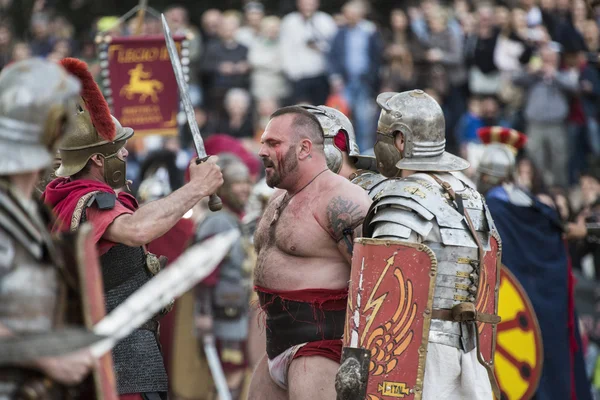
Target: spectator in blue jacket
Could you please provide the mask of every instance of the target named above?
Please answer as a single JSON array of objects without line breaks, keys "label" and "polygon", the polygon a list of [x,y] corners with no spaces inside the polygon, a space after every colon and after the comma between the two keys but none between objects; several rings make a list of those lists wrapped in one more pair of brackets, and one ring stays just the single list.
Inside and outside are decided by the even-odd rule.
[{"label": "spectator in blue jacket", "polygon": [[351,108],[354,125],[358,143],[361,149],[368,149],[373,147],[376,127],[377,109],[374,100],[379,90],[383,48],[383,41],[374,24],[364,19],[367,9],[363,1],[353,0],[344,5],[342,10],[346,23],[337,33],[333,40],[328,58],[330,81],[334,92],[342,93]]}]

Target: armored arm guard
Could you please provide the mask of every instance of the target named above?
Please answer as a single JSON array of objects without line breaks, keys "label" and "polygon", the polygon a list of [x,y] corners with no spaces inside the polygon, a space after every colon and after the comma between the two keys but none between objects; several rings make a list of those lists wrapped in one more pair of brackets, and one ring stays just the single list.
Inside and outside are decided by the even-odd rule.
[{"label": "armored arm guard", "polygon": [[366,190],[368,194],[372,197],[371,193],[375,192],[375,187],[379,184],[387,179],[382,175],[376,172],[369,170],[364,169],[357,171],[350,176],[350,181]]},{"label": "armored arm guard", "polygon": [[414,242],[440,243],[446,246],[455,246],[477,248],[477,244],[465,225],[463,213],[468,213],[480,238],[485,250],[489,250],[489,239],[491,231],[495,230],[491,217],[484,204],[482,196],[473,189],[466,187],[458,195],[462,209],[462,214],[442,188],[416,174],[410,177],[401,179],[390,179],[376,186],[371,196],[375,199],[364,222],[363,233],[365,237],[385,239],[393,239]]},{"label": "armored arm guard", "polygon": [[372,238],[400,240],[412,242],[421,242],[432,232],[434,215],[430,210],[441,200],[427,194],[427,189],[423,186],[424,182],[408,178],[409,179],[389,179],[375,186],[370,194],[374,200],[367,214],[363,227],[363,236]]}]

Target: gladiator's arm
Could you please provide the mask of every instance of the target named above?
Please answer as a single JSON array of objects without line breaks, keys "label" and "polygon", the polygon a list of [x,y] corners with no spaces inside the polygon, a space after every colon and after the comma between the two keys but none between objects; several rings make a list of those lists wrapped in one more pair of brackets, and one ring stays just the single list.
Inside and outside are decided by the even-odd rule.
[{"label": "gladiator's arm", "polygon": [[347,261],[351,264],[352,252],[352,245],[355,235],[355,231],[362,223],[369,208],[370,200],[364,191],[361,189],[360,196],[350,196],[346,197],[340,196],[334,196],[327,205],[327,220],[331,236],[336,240],[338,249]]},{"label": "gladiator's arm", "polygon": [[132,214],[124,214],[116,218],[104,233],[103,238],[113,242],[135,247],[144,245],[163,235],[176,224],[179,219],[202,199],[208,195],[201,183],[190,182],[170,195],[162,199],[151,202],[143,206]]}]

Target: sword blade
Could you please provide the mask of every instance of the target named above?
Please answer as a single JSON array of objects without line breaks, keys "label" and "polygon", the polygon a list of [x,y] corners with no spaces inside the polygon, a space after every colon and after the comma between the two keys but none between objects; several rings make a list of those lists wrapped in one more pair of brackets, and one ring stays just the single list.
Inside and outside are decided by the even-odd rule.
[{"label": "sword blade", "polygon": [[188,249],[164,270],[159,273],[130,296],[107,316],[95,325],[94,333],[108,337],[91,347],[92,354],[98,358],[111,350],[119,341],[127,336],[155,315],[173,299],[181,295],[208,276],[224,258],[235,241],[239,238],[240,234],[238,230],[232,230],[216,235],[207,240]]},{"label": "sword blade", "polygon": [[203,140],[198,126],[195,117],[193,106],[188,92],[184,74],[177,50],[164,14],[161,14],[163,30],[166,42],[166,46],[168,51],[178,87],[181,101],[184,109],[194,142],[199,160],[207,157]]},{"label": "sword blade", "polygon": [[206,335],[203,339],[204,350],[209,366],[217,391],[220,400],[231,400],[231,396],[218,354],[217,350],[214,343],[214,337],[210,335]]}]

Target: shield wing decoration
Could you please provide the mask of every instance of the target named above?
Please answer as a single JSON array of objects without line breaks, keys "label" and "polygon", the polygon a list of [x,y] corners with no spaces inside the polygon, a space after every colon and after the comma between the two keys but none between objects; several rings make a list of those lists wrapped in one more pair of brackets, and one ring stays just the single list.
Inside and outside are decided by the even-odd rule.
[{"label": "shield wing decoration", "polygon": [[[481,274],[478,295],[476,302],[476,308],[478,312],[489,314],[497,314],[498,304],[498,294],[500,281],[501,259],[501,242],[498,234],[494,231],[490,239],[490,251],[486,252],[481,270]],[[478,350],[483,361],[487,364],[489,368],[493,368],[494,354],[496,343],[496,334],[497,326],[493,324],[478,322],[478,329],[479,333],[478,344]]]},{"label": "shield wing decoration", "polygon": [[421,399],[426,355],[437,266],[437,261],[433,252],[427,246],[404,242],[376,239],[360,238],[355,240],[344,340],[344,346],[366,348],[371,354],[366,400],[382,400],[392,398]]},{"label": "shield wing decoration", "polygon": [[498,311],[502,320],[498,326],[496,351],[494,358],[495,373],[501,390],[501,398],[508,400],[529,400],[536,392],[541,374],[543,363],[543,352],[541,332],[535,311],[524,289],[509,269],[503,266],[501,270]]}]

